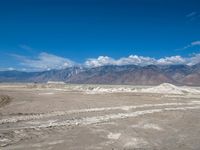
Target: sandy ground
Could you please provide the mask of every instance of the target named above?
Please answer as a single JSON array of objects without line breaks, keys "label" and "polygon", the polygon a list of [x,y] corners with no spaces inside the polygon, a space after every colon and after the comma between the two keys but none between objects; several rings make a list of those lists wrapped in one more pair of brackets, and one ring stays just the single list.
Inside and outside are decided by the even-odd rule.
[{"label": "sandy ground", "polygon": [[56,150],[121,150],[200,150],[200,95],[196,94],[184,94],[180,95],[174,94],[159,93],[155,94],[151,93],[123,92],[111,93],[98,93],[88,94],[85,92],[75,90],[68,87],[67,89],[62,87],[56,88],[49,87],[49,88],[30,86],[19,84],[10,85],[0,84],[0,91],[0,149],[10,150],[14,149],[23,150]]}]

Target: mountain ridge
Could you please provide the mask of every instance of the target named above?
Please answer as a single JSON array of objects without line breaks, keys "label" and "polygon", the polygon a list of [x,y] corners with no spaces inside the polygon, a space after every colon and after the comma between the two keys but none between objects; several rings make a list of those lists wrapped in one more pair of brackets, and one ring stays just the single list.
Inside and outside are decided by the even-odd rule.
[{"label": "mountain ridge", "polygon": [[38,72],[34,72],[10,71],[0,71],[0,82],[34,82],[45,83],[49,81],[62,81],[67,83],[86,84],[120,84],[143,85],[158,85],[165,82],[170,83],[177,85],[183,85],[200,86],[200,63],[192,66],[184,65],[168,65],[164,66],[154,65],[141,66],[135,65],[125,65],[121,66],[113,65],[102,66],[93,68],[73,67],[68,68],[59,70],[53,70]]}]

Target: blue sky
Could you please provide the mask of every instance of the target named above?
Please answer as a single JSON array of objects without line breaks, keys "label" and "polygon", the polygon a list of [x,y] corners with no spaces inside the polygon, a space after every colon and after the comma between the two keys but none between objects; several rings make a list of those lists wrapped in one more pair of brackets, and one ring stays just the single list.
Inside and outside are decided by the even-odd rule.
[{"label": "blue sky", "polygon": [[58,68],[58,66],[65,67],[72,66],[75,64],[83,64],[89,66],[97,66],[109,64],[135,64],[144,64],[148,60],[147,64],[165,62],[174,64],[179,63],[192,64],[198,62],[200,50],[200,0],[118,0],[2,0],[0,3],[0,70],[9,69],[43,70]]}]

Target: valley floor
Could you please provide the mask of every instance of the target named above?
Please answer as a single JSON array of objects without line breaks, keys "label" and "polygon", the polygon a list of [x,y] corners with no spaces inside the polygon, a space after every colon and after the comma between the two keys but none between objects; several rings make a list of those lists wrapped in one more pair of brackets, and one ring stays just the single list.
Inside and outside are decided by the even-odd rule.
[{"label": "valley floor", "polygon": [[[67,89],[62,87],[47,87],[42,85],[39,87],[34,85],[18,84],[9,85],[7,84],[0,84],[0,149],[5,150],[38,150],[52,150],[56,149],[61,150],[137,150],[200,150],[200,94],[188,94],[152,93],[130,92],[111,92],[89,93],[78,90],[71,85]],[[140,89],[144,87],[127,87],[132,88]],[[116,86],[122,88],[127,86]],[[79,89],[83,85],[78,85]],[[117,88],[115,86],[110,88]],[[192,88],[196,90],[199,88]]]}]

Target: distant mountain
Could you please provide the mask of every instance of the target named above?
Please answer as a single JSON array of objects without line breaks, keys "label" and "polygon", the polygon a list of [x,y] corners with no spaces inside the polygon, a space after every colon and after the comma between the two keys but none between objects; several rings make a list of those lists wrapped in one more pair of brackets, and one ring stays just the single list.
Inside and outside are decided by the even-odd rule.
[{"label": "distant mountain", "polygon": [[146,66],[144,67],[132,65],[128,65],[124,66],[105,66],[89,69],[71,77],[65,81],[72,83],[85,83],[90,84],[88,83],[97,84],[103,84],[101,83],[108,84],[127,84],[146,85],[150,85],[159,84],[164,82],[168,82],[172,83],[173,81],[162,73],[161,69],[159,69],[159,67],[151,65],[152,66]]},{"label": "distant mountain", "polygon": [[182,65],[176,65],[158,66],[154,65],[142,66],[133,65],[115,66],[112,65],[108,66],[104,66],[93,68],[89,68],[73,67],[61,70],[54,70],[39,72],[31,72],[9,71],[0,71],[0,82],[36,82],[59,81],[63,81],[67,83],[90,84],[121,84],[144,85],[157,85],[166,82],[178,85],[189,85],[200,86],[200,63],[192,66]]},{"label": "distant mountain", "polygon": [[70,67],[72,68],[68,68],[60,70],[52,70],[40,72],[29,72],[11,71],[0,71],[0,82],[38,82],[42,83],[50,81],[64,81],[72,76],[78,74],[81,70],[82,72],[82,68],[78,67]]}]

